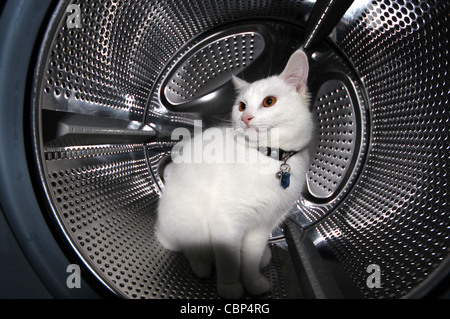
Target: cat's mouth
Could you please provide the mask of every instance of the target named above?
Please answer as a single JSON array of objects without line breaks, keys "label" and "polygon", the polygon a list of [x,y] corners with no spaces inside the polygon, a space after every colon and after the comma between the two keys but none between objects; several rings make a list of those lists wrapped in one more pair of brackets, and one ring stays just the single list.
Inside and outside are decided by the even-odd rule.
[{"label": "cat's mouth", "polygon": [[255,126],[257,127],[253,126],[249,126],[245,128],[244,129],[245,132],[249,132],[254,131],[259,133],[261,129],[262,128]]},{"label": "cat's mouth", "polygon": [[278,136],[278,132],[276,128],[271,127],[267,126],[254,125],[250,125],[250,126],[242,128],[242,131],[244,135],[245,135],[252,140],[269,140],[273,138],[273,136]]},{"label": "cat's mouth", "polygon": [[249,125],[244,127],[244,132],[249,133],[254,132],[258,134],[261,133],[270,131],[270,128],[266,127],[258,126]]},{"label": "cat's mouth", "polygon": [[254,131],[258,133],[263,132],[263,133],[266,132],[270,131],[272,128],[271,126],[258,123],[253,123],[249,122],[251,123],[245,124],[243,123],[241,127],[243,128],[244,132],[249,132]]}]

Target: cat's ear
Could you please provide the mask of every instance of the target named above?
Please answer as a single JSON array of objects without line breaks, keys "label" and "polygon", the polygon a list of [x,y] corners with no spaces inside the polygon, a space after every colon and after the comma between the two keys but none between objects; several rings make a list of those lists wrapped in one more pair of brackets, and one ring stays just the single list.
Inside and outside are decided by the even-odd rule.
[{"label": "cat's ear", "polygon": [[306,85],[309,70],[308,59],[304,51],[300,49],[294,52],[291,56],[285,68],[280,76],[285,82],[296,87],[297,91]]},{"label": "cat's ear", "polygon": [[249,83],[244,80],[243,80],[239,78],[234,75],[232,75],[232,81],[237,92],[241,92],[243,89],[249,85]]}]

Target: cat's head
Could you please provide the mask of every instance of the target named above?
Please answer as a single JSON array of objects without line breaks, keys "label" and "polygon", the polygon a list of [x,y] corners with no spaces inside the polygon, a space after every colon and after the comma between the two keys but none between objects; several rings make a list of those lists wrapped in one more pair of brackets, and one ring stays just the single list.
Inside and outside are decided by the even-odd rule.
[{"label": "cat's head", "polygon": [[[312,122],[309,107],[309,95],[306,85],[309,67],[307,57],[301,49],[292,54],[284,70],[280,75],[271,77],[251,83],[245,81],[236,77],[232,78],[238,94],[237,99],[233,107],[232,116],[233,124],[236,129],[243,132],[251,138],[260,138],[264,133],[264,137],[259,140],[260,146],[267,146],[289,150],[298,150],[306,146],[311,138]],[[277,138],[267,139],[267,136],[278,136]],[[269,145],[264,145],[266,139]]]}]

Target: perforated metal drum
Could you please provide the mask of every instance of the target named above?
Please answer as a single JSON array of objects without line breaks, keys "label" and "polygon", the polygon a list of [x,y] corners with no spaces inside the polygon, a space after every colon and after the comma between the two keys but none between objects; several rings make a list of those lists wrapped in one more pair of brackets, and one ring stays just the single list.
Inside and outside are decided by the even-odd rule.
[{"label": "perforated metal drum", "polygon": [[[118,296],[136,298],[217,298],[214,277],[208,280],[197,280],[183,256],[163,250],[154,235],[157,202],[165,187],[162,172],[173,144],[169,134],[177,127],[192,128],[196,119],[213,126],[225,119],[233,101],[232,74],[252,81],[280,72],[291,53],[304,44],[306,24],[314,1],[275,1],[185,1],[165,0],[157,1],[99,0],[95,1],[63,1],[58,5],[46,30],[33,80],[32,108],[35,156],[39,174],[37,188],[48,205],[48,215],[56,230],[90,272],[109,290]],[[448,3],[444,1],[356,0],[329,36],[307,49],[311,70],[309,79],[316,130],[311,148],[311,166],[305,177],[307,186],[292,208],[287,223],[274,231],[270,238],[273,260],[265,272],[273,287],[267,298],[335,297],[395,298],[423,296],[449,273],[450,216],[448,208],[449,106]],[[370,285],[370,265],[379,266],[379,285]],[[308,264],[323,270],[321,278]],[[69,4],[75,4],[75,11],[67,10]],[[80,20],[74,20],[77,7]]]}]

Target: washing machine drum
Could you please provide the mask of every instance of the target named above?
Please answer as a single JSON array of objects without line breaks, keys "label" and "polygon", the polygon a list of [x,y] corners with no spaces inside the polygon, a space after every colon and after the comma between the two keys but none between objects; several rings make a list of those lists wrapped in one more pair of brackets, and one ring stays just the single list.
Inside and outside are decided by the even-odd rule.
[{"label": "washing machine drum", "polygon": [[[183,255],[165,250],[156,239],[154,231],[158,201],[164,190],[163,172],[175,142],[170,133],[180,126],[191,130],[201,119],[203,127],[225,123],[234,98],[231,76],[237,75],[251,81],[280,73],[291,53],[305,44],[313,1],[204,1],[158,1],[98,0],[94,1],[61,1],[48,16],[29,88],[31,121],[30,148],[35,150],[29,162],[37,196],[42,202],[42,212],[61,246],[73,252],[72,264],[82,265],[82,274],[88,272],[106,289],[121,297],[142,298],[217,298],[215,274],[208,279],[196,279]],[[306,187],[293,205],[287,221],[270,234],[269,243],[274,259],[264,271],[272,287],[266,298],[339,297],[392,298],[423,296],[443,280],[449,271],[450,217],[448,209],[449,144],[448,1],[371,0],[354,2],[330,34],[307,46],[310,69],[311,108],[316,129],[311,147],[311,163],[305,177]]]}]

